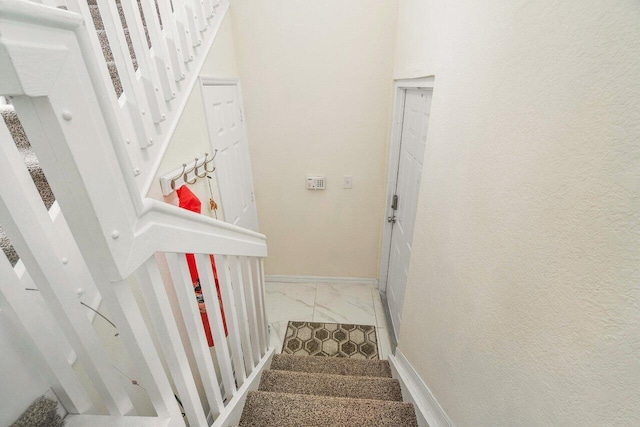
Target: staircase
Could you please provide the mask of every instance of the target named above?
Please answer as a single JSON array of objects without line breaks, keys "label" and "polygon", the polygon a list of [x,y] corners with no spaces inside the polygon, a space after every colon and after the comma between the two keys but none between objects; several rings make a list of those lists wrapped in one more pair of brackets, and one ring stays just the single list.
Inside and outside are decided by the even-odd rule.
[{"label": "staircase", "polygon": [[[264,306],[264,259],[267,253],[266,236],[144,197],[230,3],[226,0],[141,0],[137,2],[110,0],[0,0],[0,96],[4,102],[0,131],[0,224],[10,243],[8,257],[0,256],[0,327],[10,334],[26,363],[41,375],[67,412],[67,426],[226,426],[241,416],[241,403],[271,360],[273,349],[269,349]],[[105,338],[91,322],[87,289],[94,289],[112,327]],[[186,255],[194,254],[207,315],[202,317]],[[116,340],[118,352],[131,361],[131,377],[116,371],[110,353]],[[215,347],[209,348],[203,322],[212,332]],[[218,276],[214,274],[211,255],[215,261]],[[143,405],[136,397],[143,392]]]},{"label": "staircase", "polygon": [[[264,298],[264,259],[267,255],[266,236],[144,197],[230,3],[226,0],[0,0],[0,96],[12,99],[3,105],[0,127],[0,222],[10,241],[3,240],[8,257],[0,256],[0,325],[18,338],[26,362],[39,372],[69,414],[65,420],[69,426],[190,426],[267,425],[417,425],[413,406],[403,402],[398,382],[391,378],[388,362],[276,355],[269,346]],[[102,336],[98,336],[84,307],[87,289],[94,289],[108,313],[125,355],[132,361],[135,378],[124,382],[113,366]],[[209,349],[185,254],[194,254],[211,330],[215,346]],[[130,391],[132,386],[143,388],[152,411],[141,413]],[[76,359],[85,374],[81,375],[72,368]],[[34,310],[34,293],[42,304]],[[217,277],[214,272],[210,255],[216,260]]]},{"label": "staircase", "polygon": [[418,426],[413,404],[402,402],[402,395],[399,382],[391,377],[391,369],[388,361],[360,360],[306,356],[274,355],[270,369],[263,372],[257,391],[249,391],[240,422],[240,426],[317,426],[321,425],[386,426]]}]

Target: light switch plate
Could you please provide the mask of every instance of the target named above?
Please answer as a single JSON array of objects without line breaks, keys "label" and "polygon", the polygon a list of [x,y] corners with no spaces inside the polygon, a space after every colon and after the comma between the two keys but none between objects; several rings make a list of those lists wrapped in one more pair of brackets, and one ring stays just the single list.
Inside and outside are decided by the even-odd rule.
[{"label": "light switch plate", "polygon": [[353,181],[353,176],[351,175],[344,175],[343,186],[344,189],[352,189]]}]

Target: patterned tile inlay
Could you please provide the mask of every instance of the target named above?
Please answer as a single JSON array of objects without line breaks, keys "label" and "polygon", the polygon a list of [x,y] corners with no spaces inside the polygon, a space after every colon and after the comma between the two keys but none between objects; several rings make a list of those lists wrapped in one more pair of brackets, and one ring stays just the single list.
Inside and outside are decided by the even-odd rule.
[{"label": "patterned tile inlay", "polygon": [[347,324],[290,321],[288,325],[282,350],[284,354],[307,356],[342,357],[346,358],[378,360],[379,356],[375,326]]}]

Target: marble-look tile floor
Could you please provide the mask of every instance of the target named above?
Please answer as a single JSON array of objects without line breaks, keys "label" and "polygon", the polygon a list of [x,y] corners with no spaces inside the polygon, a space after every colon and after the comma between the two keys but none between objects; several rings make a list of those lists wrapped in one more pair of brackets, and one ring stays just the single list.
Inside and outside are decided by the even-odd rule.
[{"label": "marble-look tile floor", "polygon": [[387,359],[391,351],[386,319],[378,290],[366,284],[316,284],[267,282],[265,291],[267,316],[270,327],[270,345],[279,353],[281,349],[288,322],[293,321],[312,321],[334,323],[348,323],[368,325],[375,325],[378,333],[378,346],[381,359]]}]

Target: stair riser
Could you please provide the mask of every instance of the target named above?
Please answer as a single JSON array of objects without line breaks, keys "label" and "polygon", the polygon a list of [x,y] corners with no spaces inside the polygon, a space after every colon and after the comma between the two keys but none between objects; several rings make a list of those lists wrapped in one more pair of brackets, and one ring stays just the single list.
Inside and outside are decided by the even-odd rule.
[{"label": "stair riser", "polygon": [[307,357],[284,355],[275,355],[271,368],[273,370],[294,371],[301,372],[325,374],[392,378],[391,369],[388,361],[384,360],[360,360],[337,358],[311,357]]},{"label": "stair riser", "polygon": [[409,403],[372,400],[309,396],[290,394],[255,391],[248,394],[240,424],[241,427],[246,426],[256,427],[269,426],[289,427],[298,426],[345,426],[352,425],[375,426],[417,427],[417,421],[413,405]]},{"label": "stair riser", "polygon": [[316,374],[270,370],[263,373],[259,387],[260,391],[301,394],[310,395],[394,401],[402,401],[402,394],[399,382],[395,379],[370,377]]}]

